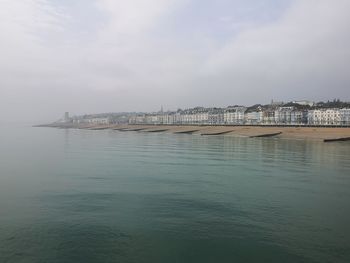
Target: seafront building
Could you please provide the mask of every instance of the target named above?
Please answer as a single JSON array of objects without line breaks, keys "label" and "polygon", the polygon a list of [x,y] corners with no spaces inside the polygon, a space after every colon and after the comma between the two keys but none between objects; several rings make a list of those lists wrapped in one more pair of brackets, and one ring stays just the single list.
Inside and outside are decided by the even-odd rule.
[{"label": "seafront building", "polygon": [[308,112],[304,110],[299,110],[292,106],[287,106],[289,107],[280,107],[274,111],[274,123],[277,125],[303,125],[307,123],[307,118]]},{"label": "seafront building", "polygon": [[[248,107],[235,105],[224,108],[220,108],[216,107],[212,108],[198,107],[182,110],[172,111],[163,111],[163,107],[160,111],[151,113],[112,113],[88,115],[70,117],[67,111],[59,122],[71,122],[80,124],[95,125],[125,124],[170,125],[247,125],[300,126],[350,126],[350,103],[343,103],[339,101],[328,102],[328,104],[321,102],[316,104],[308,101],[295,101],[285,104],[282,102],[272,102],[268,105],[261,105],[259,104]],[[325,104],[333,106],[336,104],[346,107],[325,107]]]},{"label": "seafront building", "polygon": [[122,124],[126,124],[130,122],[131,121],[134,123],[142,124],[146,121],[144,117],[137,115],[129,113],[108,113],[104,114],[98,114],[88,115],[74,116],[70,118],[67,122],[71,122],[76,124],[97,125],[101,125]]},{"label": "seafront building", "polygon": [[248,111],[250,112],[246,112],[244,116],[244,123],[242,124],[251,125],[259,125],[263,123],[264,119],[264,112],[262,111]]},{"label": "seafront building", "polygon": [[224,110],[224,124],[229,124],[234,125],[232,124],[240,125],[244,124],[244,114],[246,110],[246,108],[242,106],[235,106],[233,107],[229,107]]},{"label": "seafront building", "polygon": [[312,125],[339,125],[341,124],[340,109],[322,109],[318,110],[312,110],[308,111],[308,123]]},{"label": "seafront building", "polygon": [[210,110],[208,116],[208,123],[211,125],[219,125],[224,124],[224,109],[218,108],[214,108]]},{"label": "seafront building", "polygon": [[101,124],[105,125],[110,124],[110,119],[108,118],[98,117],[96,118],[91,118],[85,119],[80,123],[96,124],[103,125]]},{"label": "seafront building", "polygon": [[[317,109],[301,109],[294,106],[281,106],[281,104],[275,103],[268,108],[260,106],[249,108],[241,106],[230,106],[226,108],[209,108],[199,107],[183,110],[179,110],[175,112],[163,112],[144,114],[135,114],[129,118],[129,124],[178,125],[268,125],[301,126],[305,125],[326,126],[350,126],[350,108],[345,108],[339,109],[335,108]],[[304,104],[307,106],[312,103],[305,102]]]},{"label": "seafront building", "polygon": [[349,125],[350,123],[350,108],[343,108],[345,109],[341,109],[339,110],[340,124],[343,125]]}]

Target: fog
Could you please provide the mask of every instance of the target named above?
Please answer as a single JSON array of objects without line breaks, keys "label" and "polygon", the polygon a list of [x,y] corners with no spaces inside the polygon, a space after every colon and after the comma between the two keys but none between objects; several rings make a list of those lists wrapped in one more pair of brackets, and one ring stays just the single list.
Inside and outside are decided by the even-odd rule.
[{"label": "fog", "polygon": [[316,101],[338,98],[349,101],[350,65],[350,0],[280,0],[253,0],[249,1],[227,0],[136,0],[132,1],[106,0],[26,0],[20,1],[0,0],[0,9],[0,121],[24,120],[33,122],[56,120],[66,111],[76,114],[127,111],[157,111],[163,104],[164,110],[200,106],[223,106],[239,104],[269,103],[271,99],[285,101],[304,99]]}]

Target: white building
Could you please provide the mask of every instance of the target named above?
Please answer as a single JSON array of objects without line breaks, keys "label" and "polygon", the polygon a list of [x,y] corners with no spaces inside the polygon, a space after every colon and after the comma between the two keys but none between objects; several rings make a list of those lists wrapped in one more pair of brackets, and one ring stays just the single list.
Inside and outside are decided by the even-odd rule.
[{"label": "white building", "polygon": [[340,124],[343,125],[350,125],[350,108],[343,108],[345,109],[341,109],[339,110],[340,118]]},{"label": "white building", "polygon": [[291,113],[291,124],[294,125],[299,125],[306,124],[307,122],[307,111],[293,110]]},{"label": "white building", "polygon": [[174,124],[181,124],[181,112],[179,111],[175,113],[174,116]]},{"label": "white building", "polygon": [[92,124],[110,124],[110,119],[105,117],[94,117],[96,118],[92,118],[84,119],[84,123],[85,122]]},{"label": "white building", "polygon": [[191,114],[192,115],[193,114],[185,113],[183,114],[181,114],[180,120],[181,124],[191,124],[192,118]]},{"label": "white building", "polygon": [[208,112],[208,124],[215,125],[220,125],[224,124],[224,111],[221,109],[213,109]]},{"label": "white building", "polygon": [[194,124],[207,124],[209,119],[209,113],[207,112],[198,112],[194,114]]},{"label": "white building", "polygon": [[247,108],[241,107],[230,107],[226,109],[224,113],[224,123],[227,124],[234,124],[232,125],[243,124],[244,122],[244,113],[246,109]]},{"label": "white building", "polygon": [[309,110],[308,115],[308,123],[311,125],[339,125],[340,123],[340,110],[338,109],[318,109],[316,110]]},{"label": "white building", "polygon": [[134,115],[129,118],[129,124],[144,124],[146,122],[144,113],[143,115]]},{"label": "white building", "polygon": [[251,112],[246,112],[245,115],[245,124],[253,124],[251,125],[261,124],[263,121],[263,112],[261,111],[255,111]]},{"label": "white building", "polygon": [[163,122],[162,123],[166,125],[171,125],[175,123],[175,113],[173,112],[168,112],[164,114],[163,115],[163,120],[162,120]]},{"label": "white building", "polygon": [[275,112],[274,117],[275,123],[278,124],[291,124],[292,113],[294,109],[294,107],[279,107]]},{"label": "white building", "polygon": [[310,106],[310,107],[314,106],[315,103],[307,100],[302,100],[298,101],[292,101],[292,103],[293,103],[305,106]]},{"label": "white building", "polygon": [[266,124],[270,124],[272,125],[276,124],[275,113],[275,111],[271,109],[270,110],[266,110],[260,114],[262,115],[260,123]]},{"label": "white building", "polygon": [[149,114],[145,115],[145,124],[157,124],[158,120],[158,119],[157,115],[153,114]]}]

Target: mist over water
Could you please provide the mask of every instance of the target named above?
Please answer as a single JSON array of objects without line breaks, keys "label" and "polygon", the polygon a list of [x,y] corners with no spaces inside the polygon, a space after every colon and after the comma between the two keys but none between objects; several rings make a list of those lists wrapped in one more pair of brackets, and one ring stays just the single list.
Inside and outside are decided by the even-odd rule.
[{"label": "mist over water", "polygon": [[350,190],[350,143],[334,143],[328,144],[312,141],[285,140],[268,138],[249,138],[179,134],[155,134],[136,132],[73,130],[6,126],[2,127],[0,145],[0,262],[350,262]]}]

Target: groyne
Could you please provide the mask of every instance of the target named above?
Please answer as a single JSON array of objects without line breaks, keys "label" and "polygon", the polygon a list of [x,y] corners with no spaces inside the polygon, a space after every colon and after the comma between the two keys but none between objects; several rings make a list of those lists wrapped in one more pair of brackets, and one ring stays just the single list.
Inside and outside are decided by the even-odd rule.
[{"label": "groyne", "polygon": [[203,125],[199,126],[191,125],[133,125],[121,124],[101,125],[64,123],[54,123],[50,124],[38,125],[34,127],[47,127],[72,129],[103,130],[110,130],[128,132],[168,133],[171,133],[179,135],[184,134],[220,136],[240,136],[254,138],[269,137],[287,139],[307,139],[318,140],[326,142],[347,141],[350,136],[350,128],[340,127],[301,127],[279,126],[209,126]]}]

